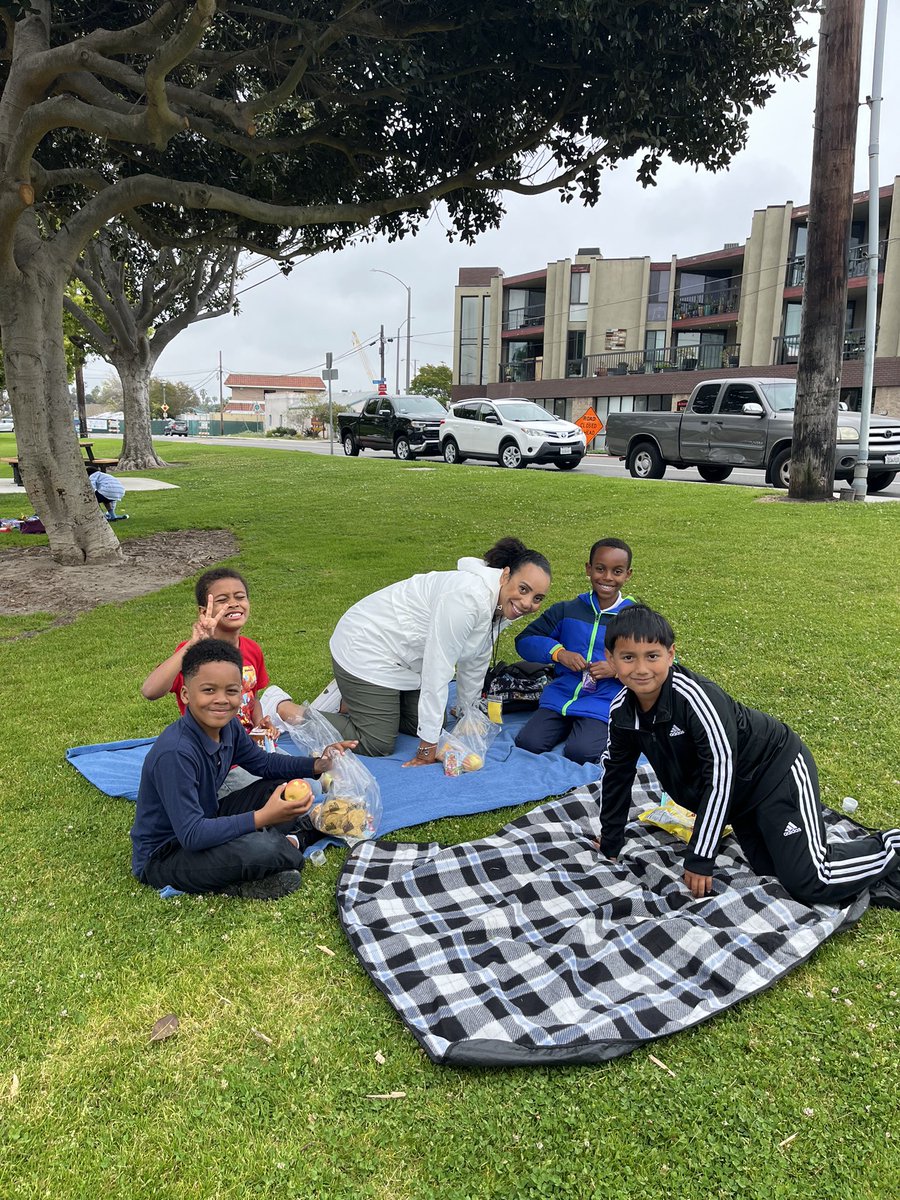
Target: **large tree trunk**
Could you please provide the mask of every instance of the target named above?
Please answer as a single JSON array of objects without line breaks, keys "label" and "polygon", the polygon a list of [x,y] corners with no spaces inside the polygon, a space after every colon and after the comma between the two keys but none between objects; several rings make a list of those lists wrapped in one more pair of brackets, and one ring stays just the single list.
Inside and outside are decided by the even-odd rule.
[{"label": "large tree trunk", "polygon": [[817,502],[833,497],[838,413],[846,317],[848,260],[861,55],[862,0],[828,0],[821,21],[805,279],[798,360],[797,387],[789,494],[791,498]]},{"label": "large tree trunk", "polygon": [[143,356],[129,357],[117,354],[112,360],[122,383],[125,432],[122,451],[119,461],[119,470],[145,470],[167,466],[157,454],[153,445],[150,421],[149,389],[153,360],[145,360]]},{"label": "large tree trunk", "polygon": [[119,542],[103,514],[91,489],[75,430],[68,387],[62,328],[62,298],[65,282],[48,275],[36,261],[36,254],[15,282],[0,282],[0,317],[7,382],[14,420],[21,471],[30,502],[47,530],[53,559],[66,566],[121,559]]}]

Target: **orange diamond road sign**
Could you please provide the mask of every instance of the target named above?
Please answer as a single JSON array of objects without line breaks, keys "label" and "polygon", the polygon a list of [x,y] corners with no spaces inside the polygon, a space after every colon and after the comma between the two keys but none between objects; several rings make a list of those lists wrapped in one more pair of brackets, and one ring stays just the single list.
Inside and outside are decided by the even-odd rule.
[{"label": "orange diamond road sign", "polygon": [[596,413],[593,407],[589,407],[575,422],[583,431],[588,442],[592,441],[598,433],[602,431],[604,427],[602,422]]}]

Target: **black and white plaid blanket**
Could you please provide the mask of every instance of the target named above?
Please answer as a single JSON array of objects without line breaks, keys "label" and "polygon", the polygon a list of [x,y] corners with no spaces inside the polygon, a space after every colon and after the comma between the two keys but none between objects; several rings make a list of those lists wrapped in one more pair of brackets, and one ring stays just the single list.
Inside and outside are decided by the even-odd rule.
[{"label": "black and white plaid blanket", "polygon": [[[648,769],[639,776],[626,846],[616,866],[597,853],[599,822],[592,784],[536,809],[488,838],[445,848],[435,844],[363,843],[349,856],[337,887],[341,922],[364,967],[434,1062],[461,1065],[512,1065],[597,1062],[620,1056],[647,1042],[693,1026],[765,988],[808,958],[829,935],[859,917],[868,904],[867,894],[847,908],[808,907],[793,900],[774,878],[753,875],[733,836],[722,841],[712,896],[695,901],[682,883],[684,843],[635,819],[639,810],[659,800],[658,784]],[[853,837],[857,827],[833,814],[830,837]]]}]

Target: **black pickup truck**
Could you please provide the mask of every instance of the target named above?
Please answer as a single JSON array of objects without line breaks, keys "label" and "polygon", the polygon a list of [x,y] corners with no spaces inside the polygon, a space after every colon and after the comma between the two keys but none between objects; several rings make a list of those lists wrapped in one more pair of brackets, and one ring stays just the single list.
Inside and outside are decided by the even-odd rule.
[{"label": "black pickup truck", "polygon": [[345,454],[349,456],[357,456],[361,449],[391,450],[398,459],[407,461],[422,455],[437,455],[441,453],[439,437],[440,424],[447,414],[443,406],[434,398],[418,395],[403,395],[397,396],[377,395],[366,400],[360,412],[338,414],[339,431]]}]

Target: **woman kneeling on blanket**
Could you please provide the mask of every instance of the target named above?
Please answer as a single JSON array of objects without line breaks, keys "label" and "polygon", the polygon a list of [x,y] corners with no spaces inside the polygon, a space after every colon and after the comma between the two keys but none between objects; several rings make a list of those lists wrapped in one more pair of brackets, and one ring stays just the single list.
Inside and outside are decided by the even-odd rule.
[{"label": "woman kneeling on blanket", "polygon": [[503,538],[485,553],[484,558],[462,557],[455,571],[434,571],[397,582],[360,600],[341,617],[330,642],[335,678],[342,696],[341,712],[326,714],[343,738],[357,739],[361,753],[379,757],[392,753],[398,732],[419,736],[420,741],[415,757],[404,766],[433,764],[448,697],[448,687],[455,670],[459,706],[471,704],[480,699],[484,677],[501,630],[513,621],[538,611],[552,582],[548,559],[514,538]]}]

